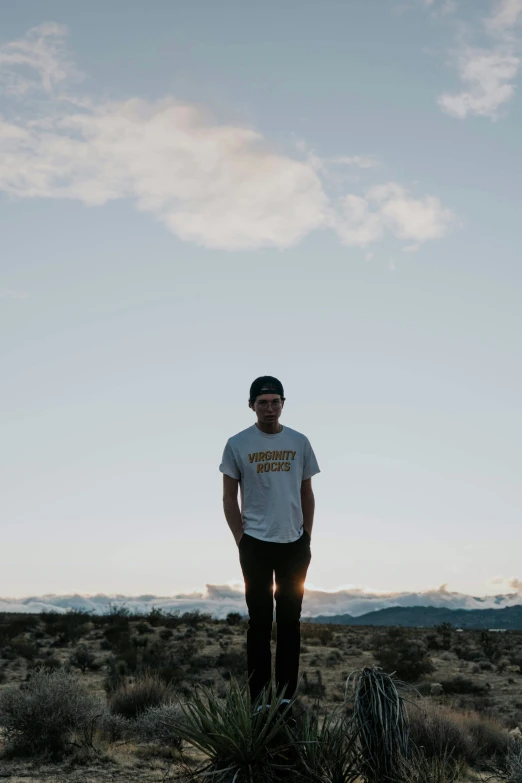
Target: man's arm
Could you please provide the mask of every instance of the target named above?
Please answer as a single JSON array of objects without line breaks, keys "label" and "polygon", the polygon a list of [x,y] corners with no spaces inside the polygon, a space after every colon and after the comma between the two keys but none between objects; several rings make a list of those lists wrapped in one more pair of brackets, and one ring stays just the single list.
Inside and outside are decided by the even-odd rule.
[{"label": "man's arm", "polygon": [[303,515],[303,527],[307,531],[311,538],[315,506],[315,501],[312,486],[312,480],[311,478],[303,480],[301,486],[301,503]]},{"label": "man's arm", "polygon": [[226,519],[237,544],[238,544],[243,534],[243,523],[238,501],[238,494],[239,480],[231,477],[223,473],[223,506]]}]

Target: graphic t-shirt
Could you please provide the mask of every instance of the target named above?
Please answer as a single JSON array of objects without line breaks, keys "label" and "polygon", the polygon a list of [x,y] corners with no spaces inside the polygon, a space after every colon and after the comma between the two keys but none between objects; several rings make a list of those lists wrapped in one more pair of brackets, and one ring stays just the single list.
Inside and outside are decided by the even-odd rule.
[{"label": "graphic t-shirt", "polygon": [[301,482],[320,472],[316,458],[308,438],[304,435],[286,426],[278,434],[265,434],[255,424],[230,438],[225,447],[219,470],[232,478],[240,480],[241,504],[244,532],[254,537],[265,541],[287,543],[297,540],[303,533],[303,517],[301,505]]}]

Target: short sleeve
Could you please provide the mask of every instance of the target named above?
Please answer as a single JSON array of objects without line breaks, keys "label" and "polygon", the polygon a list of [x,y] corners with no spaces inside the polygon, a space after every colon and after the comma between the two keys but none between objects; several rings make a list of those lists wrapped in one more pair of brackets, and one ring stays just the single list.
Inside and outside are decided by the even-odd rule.
[{"label": "short sleeve", "polygon": [[238,480],[242,477],[232,448],[230,441],[227,441],[223,454],[221,463],[219,469],[222,473],[227,475],[232,478]]},{"label": "short sleeve", "polygon": [[310,478],[320,472],[320,470],[315,454],[309,441],[306,441],[302,480],[306,480]]}]

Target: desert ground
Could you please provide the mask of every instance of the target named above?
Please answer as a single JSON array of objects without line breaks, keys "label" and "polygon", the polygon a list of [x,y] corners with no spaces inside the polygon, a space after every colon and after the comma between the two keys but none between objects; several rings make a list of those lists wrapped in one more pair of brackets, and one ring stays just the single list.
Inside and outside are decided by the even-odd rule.
[{"label": "desert ground", "polygon": [[[78,748],[59,760],[12,753],[4,732],[0,728],[0,779],[30,783],[39,781],[85,783],[179,780],[204,759],[201,753],[186,745],[181,750],[132,729],[145,708],[169,701],[189,700],[199,684],[223,698],[232,678],[246,682],[246,620],[235,613],[220,621],[197,612],[170,615],[154,610],[147,616],[132,616],[118,608],[106,616],[91,616],[81,612],[0,615],[0,700],[5,689],[22,688],[43,667],[47,672],[68,671],[75,673],[86,691],[107,706],[111,718],[93,729],[91,750]],[[504,740],[522,727],[522,631],[501,633],[455,629],[450,626],[408,629],[324,625],[302,622],[301,679],[296,700],[296,713],[341,711],[349,715],[353,706],[350,673],[378,665],[407,683],[406,697],[416,712],[441,709],[448,719],[474,737],[473,763],[464,766],[460,780],[509,780],[508,776],[497,777]],[[135,686],[148,677],[149,685],[138,693]],[[272,643],[274,648],[277,630],[275,624]]]}]

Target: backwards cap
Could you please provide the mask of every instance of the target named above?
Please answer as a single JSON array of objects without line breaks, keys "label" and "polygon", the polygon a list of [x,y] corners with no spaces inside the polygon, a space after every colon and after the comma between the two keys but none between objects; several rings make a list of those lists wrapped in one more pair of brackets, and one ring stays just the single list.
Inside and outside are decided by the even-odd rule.
[{"label": "backwards cap", "polygon": [[254,402],[257,396],[266,393],[278,394],[284,399],[284,391],[281,382],[276,378],[272,376],[261,376],[254,380],[250,388],[250,394],[249,398],[250,402]]}]

